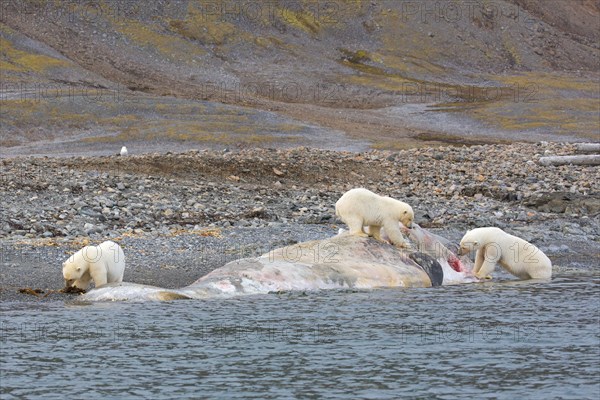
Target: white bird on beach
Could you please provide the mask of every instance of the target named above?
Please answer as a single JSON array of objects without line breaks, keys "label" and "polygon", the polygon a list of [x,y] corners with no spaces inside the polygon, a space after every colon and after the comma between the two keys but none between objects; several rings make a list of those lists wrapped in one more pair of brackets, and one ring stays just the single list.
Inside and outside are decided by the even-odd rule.
[{"label": "white bird on beach", "polygon": [[128,151],[126,147],[124,146],[123,146],[120,151],[120,155],[122,156],[126,156],[128,155]]}]

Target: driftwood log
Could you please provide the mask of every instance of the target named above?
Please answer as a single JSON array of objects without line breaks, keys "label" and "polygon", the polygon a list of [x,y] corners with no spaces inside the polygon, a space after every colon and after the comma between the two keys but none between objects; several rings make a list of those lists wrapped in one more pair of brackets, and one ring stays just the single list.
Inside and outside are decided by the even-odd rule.
[{"label": "driftwood log", "polygon": [[556,166],[565,165],[579,165],[596,166],[600,165],[600,155],[592,154],[594,155],[580,155],[558,156],[553,156],[541,157],[539,160],[540,164],[547,166],[552,165]]},{"label": "driftwood log", "polygon": [[600,143],[578,143],[580,144],[576,144],[576,152],[579,153],[593,153],[600,154]]}]

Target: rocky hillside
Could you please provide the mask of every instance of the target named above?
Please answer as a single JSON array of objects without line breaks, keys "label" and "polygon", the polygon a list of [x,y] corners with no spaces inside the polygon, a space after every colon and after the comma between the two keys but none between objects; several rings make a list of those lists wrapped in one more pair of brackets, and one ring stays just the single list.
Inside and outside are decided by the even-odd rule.
[{"label": "rocky hillside", "polygon": [[0,42],[2,154],[74,152],[107,152],[123,143],[136,143],[140,151],[156,142],[156,148],[217,147],[295,146],[302,144],[331,149],[398,149],[422,144],[507,142],[517,140],[572,140],[598,138],[600,6],[599,0],[498,0],[491,2],[451,1],[341,0],[211,1],[159,0],[144,2],[114,0],[104,2],[2,1],[0,16]]}]

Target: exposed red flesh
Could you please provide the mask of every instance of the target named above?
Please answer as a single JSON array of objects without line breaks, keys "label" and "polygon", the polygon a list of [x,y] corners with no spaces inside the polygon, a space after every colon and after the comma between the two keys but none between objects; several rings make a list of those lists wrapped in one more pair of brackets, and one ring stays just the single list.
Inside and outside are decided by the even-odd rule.
[{"label": "exposed red flesh", "polygon": [[448,258],[448,262],[452,269],[456,271],[457,272],[464,272],[465,268],[461,261],[455,256],[451,254]]}]

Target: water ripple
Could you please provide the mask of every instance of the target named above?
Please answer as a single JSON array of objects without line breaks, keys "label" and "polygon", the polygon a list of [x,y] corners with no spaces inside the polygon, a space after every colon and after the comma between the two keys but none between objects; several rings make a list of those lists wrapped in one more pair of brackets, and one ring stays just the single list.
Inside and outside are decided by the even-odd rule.
[{"label": "water ripple", "polygon": [[596,275],[559,276],[550,283],[501,282],[423,289],[394,289],[366,291],[326,291],[311,293],[291,293],[224,300],[180,301],[165,303],[112,303],[77,306],[54,303],[1,304],[1,397],[7,399],[27,397],[152,398],[202,397],[239,399],[244,398],[418,398],[447,399],[459,397],[504,399],[523,398],[597,399],[600,394],[600,349],[599,312],[600,282]]}]

